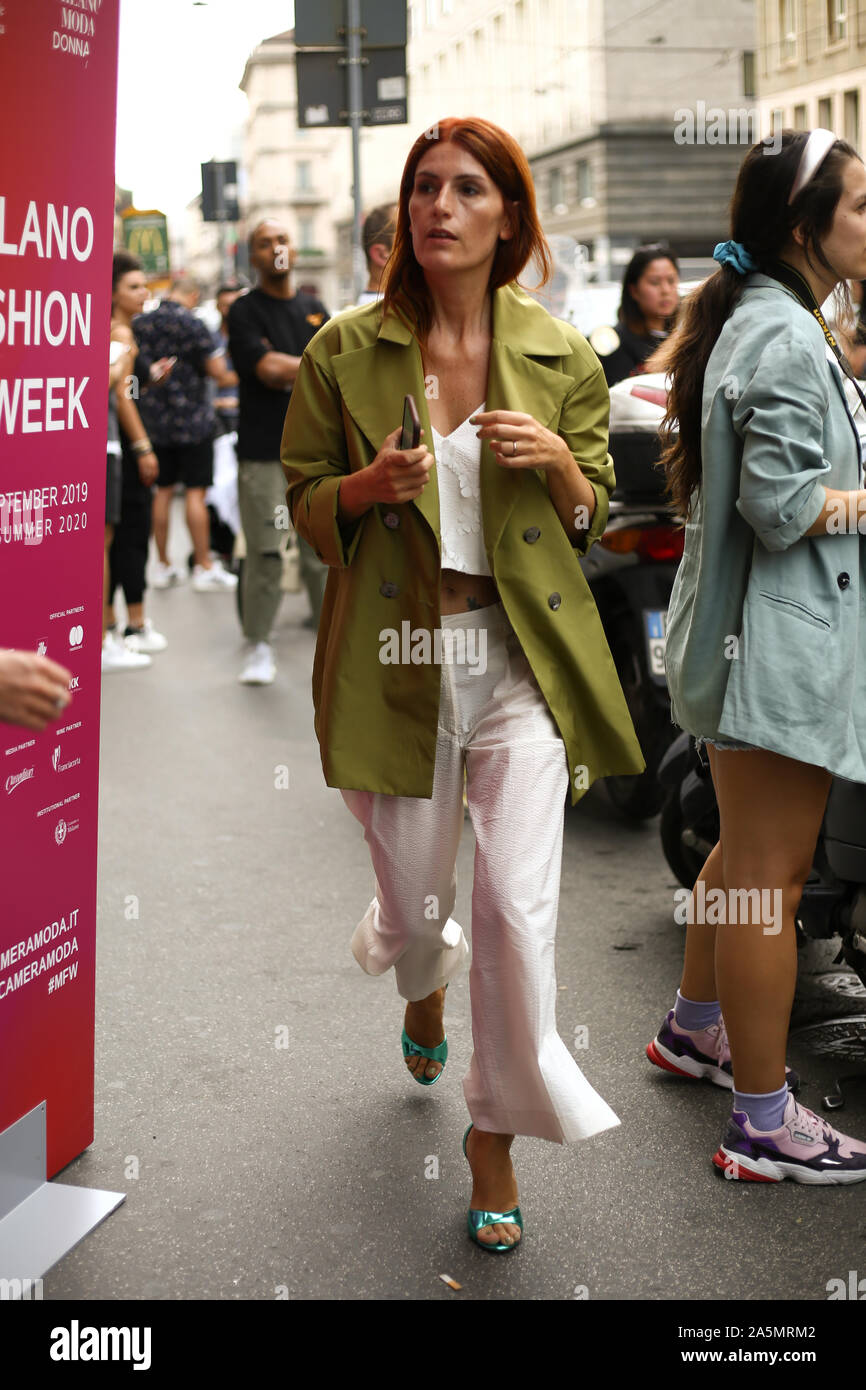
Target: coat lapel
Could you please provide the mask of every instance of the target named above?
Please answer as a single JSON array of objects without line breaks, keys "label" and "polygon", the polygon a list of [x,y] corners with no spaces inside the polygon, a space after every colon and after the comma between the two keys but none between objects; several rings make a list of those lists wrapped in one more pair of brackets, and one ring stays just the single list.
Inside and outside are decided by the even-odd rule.
[{"label": "coat lapel", "polygon": [[[825,357],[830,375],[851,421],[857,441],[858,469],[862,468],[863,447],[861,443],[857,422],[854,418],[858,408],[862,408],[862,404],[856,397],[856,391],[850,395],[842,369],[829,345],[825,343]],[[799,320],[799,310],[805,308],[795,294],[778,281],[761,273],[755,272],[749,276],[746,288],[768,288],[784,293],[797,308],[793,313],[795,322]]]},{"label": "coat lapel", "polygon": [[[503,410],[526,413],[553,430],[574,379],[532,358],[537,357],[557,359],[571,354],[572,347],[557,321],[525,293],[506,285],[494,292],[491,350],[486,397],[486,411]],[[374,344],[335,355],[332,362],[344,405],[376,455],[384,437],[401,422],[404,395],[414,395],[428,448],[434,453],[419,344],[406,323],[393,312],[386,315]],[[486,549],[491,557],[524,484],[526,470],[502,467],[485,441],[480,458],[481,503]],[[434,469],[427,487],[414,502],[440,543],[439,493]]]},{"label": "coat lapel", "polygon": [[[406,394],[414,396],[424,432],[424,440],[433,453],[432,435],[426,401],[420,348],[409,327],[400,317],[392,312],[387,315],[373,344],[336,355],[332,363],[344,405],[372,449],[374,458],[386,436],[402,423],[403,401]],[[414,504],[426,519],[439,543],[439,506],[436,473],[432,470],[429,482]]]},{"label": "coat lapel", "polygon": [[[495,291],[493,307],[493,334],[486,401],[486,411],[502,410],[525,413],[555,432],[564,400],[574,384],[573,378],[556,369],[557,360],[570,355],[573,349],[558,323],[544,308],[522,292],[508,286]],[[480,464],[482,508],[486,543],[490,556],[495,551],[511,512],[528,480],[529,472],[524,469],[512,469],[499,464],[487,443],[482,447]],[[552,358],[551,366],[535,361],[535,357]]]}]

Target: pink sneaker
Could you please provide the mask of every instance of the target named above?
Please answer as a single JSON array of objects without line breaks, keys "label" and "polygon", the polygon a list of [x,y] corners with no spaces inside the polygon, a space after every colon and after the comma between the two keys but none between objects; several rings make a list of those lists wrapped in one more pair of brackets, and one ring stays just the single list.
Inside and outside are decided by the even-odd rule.
[{"label": "pink sneaker", "polygon": [[745,1112],[733,1111],[721,1143],[712,1161],[728,1178],[772,1182],[790,1178],[801,1183],[827,1185],[854,1183],[866,1179],[866,1145],[833,1129],[828,1122],[798,1103],[793,1095],[789,1093],[781,1128],[765,1133],[752,1127]]},{"label": "pink sneaker", "polygon": [[[705,1030],[689,1031],[678,1027],[673,1008],[668,1013],[655,1039],[648,1044],[646,1051],[649,1060],[659,1067],[679,1075],[708,1080],[719,1086],[733,1090],[733,1076],[729,1043],[722,1015],[716,1023]],[[790,1091],[798,1091],[801,1079],[792,1068],[786,1066],[786,1080]]]}]

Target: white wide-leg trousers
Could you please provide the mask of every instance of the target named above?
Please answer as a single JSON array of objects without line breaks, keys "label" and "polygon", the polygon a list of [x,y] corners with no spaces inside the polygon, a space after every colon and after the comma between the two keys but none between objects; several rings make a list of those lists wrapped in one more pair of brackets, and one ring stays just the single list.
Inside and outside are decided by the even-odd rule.
[{"label": "white wide-leg trousers", "polygon": [[572,1143],[619,1124],[619,1118],[588,1082],[557,1033],[554,955],[566,792],[570,781],[565,745],[501,604],[444,617],[440,709],[432,799],[343,790],[343,799],[364,828],[375,874],[377,893],[350,939],[353,954],[367,974],[380,975],[394,967],[398,993],[409,1002],[422,999],[454,977],[470,956],[463,929],[452,917],[456,892],[456,856],[463,823],[463,770],[465,757],[467,801],[476,838],[472,900],[470,994],[474,1052],[462,1085],[471,1118],[478,1129]]}]

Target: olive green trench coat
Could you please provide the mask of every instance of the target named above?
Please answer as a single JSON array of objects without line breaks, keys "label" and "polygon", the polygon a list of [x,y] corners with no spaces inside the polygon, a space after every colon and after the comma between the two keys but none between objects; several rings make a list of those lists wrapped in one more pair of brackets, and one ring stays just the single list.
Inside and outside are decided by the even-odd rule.
[{"label": "olive green trench coat", "polygon": [[[340,479],[372,463],[384,440],[400,423],[405,393],[416,398],[427,447],[433,452],[420,346],[401,316],[373,303],[340,315],[322,327],[305,349],[287,412],[281,452],[293,525],[329,567],[312,676],[315,723],[327,785],[426,798],[432,796],[441,672],[437,664],[384,664],[380,659],[387,630],[426,633],[433,652],[432,632],[439,626],[441,567],[438,488],[434,468],[422,494],[404,504],[375,504],[357,523],[341,527],[336,518]],[[501,601],[566,745],[574,804],[598,776],[639,773],[645,766],[600,620],[578,559],[604,531],[615,473],[607,451],[609,396],[601,364],[583,337],[512,284],[494,291],[486,409],[526,412],[565,440],[597,496],[590,529],[568,536],[550,497],[544,470],[503,468],[484,441],[479,462],[484,547]]]}]

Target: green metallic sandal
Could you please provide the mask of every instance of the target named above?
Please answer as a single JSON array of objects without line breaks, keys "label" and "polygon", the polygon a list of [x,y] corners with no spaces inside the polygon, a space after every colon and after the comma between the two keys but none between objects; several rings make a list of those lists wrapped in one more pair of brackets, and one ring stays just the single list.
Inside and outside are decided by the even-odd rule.
[{"label": "green metallic sandal", "polygon": [[[469,1208],[467,1218],[467,1225],[470,1238],[482,1249],[495,1253],[505,1253],[516,1248],[523,1243],[523,1221],[519,1205],[508,1212],[501,1213]],[[517,1225],[521,1232],[521,1237],[510,1244],[502,1243],[492,1244],[480,1241],[477,1233],[480,1228],[500,1222],[506,1222]],[[474,1124],[470,1123],[464,1134],[462,1143],[464,1155],[468,1158],[466,1147],[467,1137]]]},{"label": "green metallic sandal", "polygon": [[[428,1059],[442,1064],[439,1072],[432,1079],[425,1076],[426,1068],[421,1068],[421,1075],[413,1073],[414,1079],[420,1084],[427,1086],[435,1084],[443,1073],[448,1054],[447,1041],[447,1033],[442,1043],[431,1049],[426,1048],[412,1041],[404,1028],[402,1032],[402,1049],[404,1060],[414,1055],[421,1055]],[[448,986],[446,982],[445,988],[446,992]]]}]

